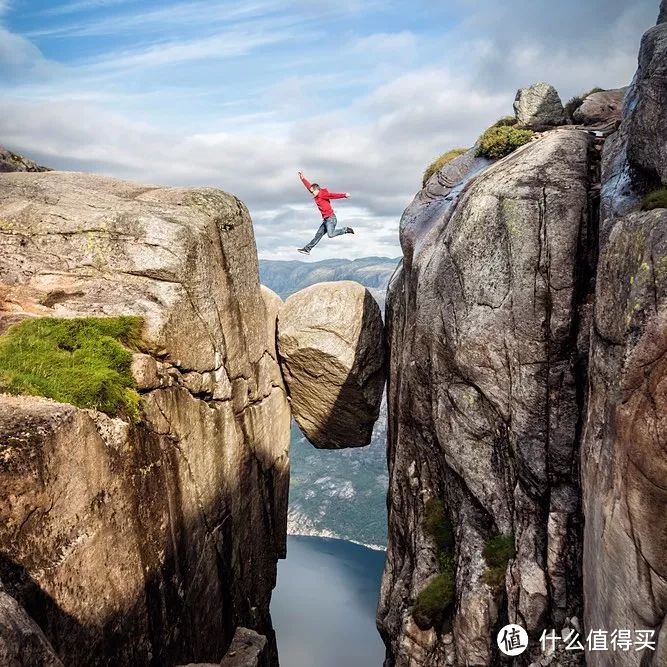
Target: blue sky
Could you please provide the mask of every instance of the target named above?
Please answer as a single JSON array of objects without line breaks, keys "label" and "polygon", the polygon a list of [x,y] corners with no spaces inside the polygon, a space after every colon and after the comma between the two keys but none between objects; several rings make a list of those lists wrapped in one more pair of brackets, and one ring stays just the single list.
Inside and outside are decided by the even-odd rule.
[{"label": "blue sky", "polygon": [[247,203],[253,217],[261,257],[294,258],[294,249],[308,240],[319,223],[318,214],[295,175],[301,167],[311,179],[354,196],[336,207],[341,223],[354,225],[359,234],[321,243],[312,258],[399,255],[397,228],[401,213],[419,187],[421,172],[434,157],[454,146],[469,146],[486,126],[510,111],[516,88],[543,79],[555,84],[564,99],[593,86],[614,87],[626,85],[634,72],[640,35],[656,21],[657,0],[563,0],[558,3],[523,0],[379,1],[211,0],[0,0],[0,143],[57,168],[88,170],[152,183],[217,186],[238,195]]}]

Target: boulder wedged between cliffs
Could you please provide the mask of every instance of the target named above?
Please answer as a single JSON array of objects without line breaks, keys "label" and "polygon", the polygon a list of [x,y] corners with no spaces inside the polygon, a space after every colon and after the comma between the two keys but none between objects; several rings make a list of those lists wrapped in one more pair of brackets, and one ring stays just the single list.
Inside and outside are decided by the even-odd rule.
[{"label": "boulder wedged between cliffs", "polygon": [[379,306],[367,289],[352,280],[315,284],[294,294],[287,299],[278,316],[278,335],[280,362],[290,399],[292,414],[308,440],[317,448],[334,449],[365,446],[370,443],[373,427],[378,417],[385,382],[384,329]]}]

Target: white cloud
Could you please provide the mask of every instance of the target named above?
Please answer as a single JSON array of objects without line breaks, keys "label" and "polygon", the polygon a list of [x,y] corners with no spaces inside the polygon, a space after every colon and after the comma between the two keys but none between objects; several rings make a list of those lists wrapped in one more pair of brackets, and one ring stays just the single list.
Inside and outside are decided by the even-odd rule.
[{"label": "white cloud", "polygon": [[[340,43],[328,42],[325,50],[315,38],[310,3],[294,0],[287,3],[292,9],[304,8],[304,15],[278,14],[244,22],[244,13],[282,4],[269,1],[224,6],[239,11],[240,22],[215,26],[223,18],[220,5],[200,2],[177,3],[141,13],[144,28],[153,30],[182,21],[200,25],[205,4],[211,9],[209,30],[189,32],[177,39],[147,37],[130,40],[134,47],[64,66],[47,61],[31,42],[0,27],[0,69],[21,73],[3,99],[4,112],[0,117],[0,142],[54,167],[94,171],[151,183],[217,186],[238,195],[248,204],[255,223],[261,256],[287,259],[312,236],[321,219],[295,175],[299,168],[324,185],[354,194],[351,200],[336,204],[341,224],[355,227],[357,235],[323,240],[312,259],[400,254],[397,237],[398,219],[418,188],[424,167],[448,148],[470,145],[485,127],[510,111],[516,88],[542,79],[550,81],[566,96],[595,85],[614,86],[626,84],[634,71],[639,38],[655,13],[652,0],[642,0],[630,7],[615,0],[576,3],[572,0],[538,11],[529,0],[502,3],[457,1],[468,8],[469,19],[451,30],[446,39],[403,31],[363,35],[351,30]],[[257,64],[255,55],[271,43],[300,43],[302,31],[308,34],[304,46],[274,64],[268,55],[261,62],[270,72],[261,86],[253,80],[234,80],[232,91],[217,60],[242,55],[249,68]],[[321,12],[363,12],[363,3],[342,2]],[[186,82],[171,82],[168,76],[178,64],[193,72]],[[602,25],[580,25],[595,6]],[[113,30],[121,31],[136,15],[120,15]],[[155,83],[151,77],[159,70],[167,75]],[[96,28],[93,22],[78,25],[82,30]],[[198,10],[185,19],[184,7]],[[137,91],[123,85],[132,80]]]}]

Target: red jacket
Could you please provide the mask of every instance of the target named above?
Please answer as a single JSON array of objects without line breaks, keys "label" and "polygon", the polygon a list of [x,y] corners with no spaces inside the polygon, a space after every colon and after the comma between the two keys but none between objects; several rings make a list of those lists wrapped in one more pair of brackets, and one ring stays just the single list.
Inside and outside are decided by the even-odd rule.
[{"label": "red jacket", "polygon": [[[314,197],[315,202],[324,219],[334,215],[334,211],[330,203],[330,199],[339,199],[347,197],[345,193],[336,193],[328,191],[325,187],[320,189],[316,197]],[[301,177],[302,182],[307,189],[310,190],[311,184],[305,177]]]}]

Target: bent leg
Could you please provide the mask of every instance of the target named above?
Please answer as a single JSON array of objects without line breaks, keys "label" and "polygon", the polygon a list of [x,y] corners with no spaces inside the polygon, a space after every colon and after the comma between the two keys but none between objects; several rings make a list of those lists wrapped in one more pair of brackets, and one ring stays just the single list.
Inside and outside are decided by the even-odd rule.
[{"label": "bent leg", "polygon": [[329,238],[332,238],[336,236],[342,235],[347,233],[348,229],[347,226],[337,230],[336,227],[337,223],[337,219],[335,215],[328,218],[324,222],[326,226],[326,231]]},{"label": "bent leg", "polygon": [[318,229],[314,237],[304,248],[309,251],[316,245],[317,245],[327,231],[327,227],[324,222],[323,222]]}]

